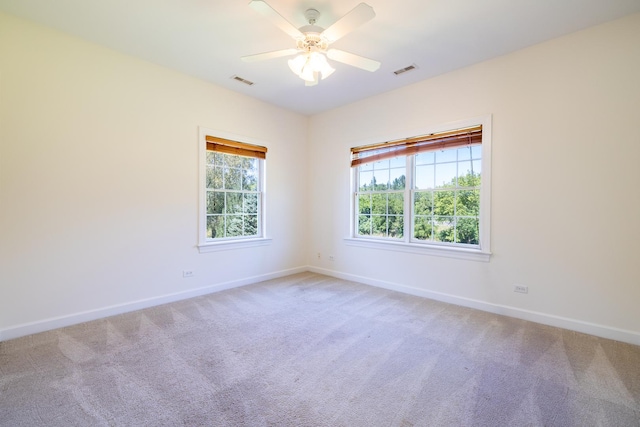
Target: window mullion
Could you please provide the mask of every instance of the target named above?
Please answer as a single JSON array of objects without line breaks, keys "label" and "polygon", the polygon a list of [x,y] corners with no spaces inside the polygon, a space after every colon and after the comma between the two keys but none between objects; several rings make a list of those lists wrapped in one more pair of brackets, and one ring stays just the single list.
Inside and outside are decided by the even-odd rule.
[{"label": "window mullion", "polygon": [[351,234],[353,237],[357,236],[358,232],[357,233],[359,223],[358,221],[360,209],[358,197],[359,197],[358,191],[359,187],[358,168],[353,167],[351,171],[353,175],[352,201],[353,211],[351,214],[352,227]]},{"label": "window mullion", "polygon": [[459,186],[460,171],[460,167],[459,150],[456,150],[456,171],[455,184],[453,198],[453,242],[457,244],[458,228],[458,205],[457,207],[460,184]]},{"label": "window mullion", "polygon": [[413,190],[415,185],[414,183],[415,179],[414,174],[415,155],[406,156],[405,171],[406,177],[405,181],[404,200],[404,240],[407,244],[412,240],[413,230],[412,226],[414,213],[413,212]]}]

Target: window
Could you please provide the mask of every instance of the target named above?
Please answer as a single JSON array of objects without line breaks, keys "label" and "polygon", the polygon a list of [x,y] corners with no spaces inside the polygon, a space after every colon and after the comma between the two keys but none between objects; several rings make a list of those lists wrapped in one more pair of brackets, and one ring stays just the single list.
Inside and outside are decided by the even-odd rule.
[{"label": "window", "polygon": [[396,158],[382,160],[375,162],[365,163],[358,167],[356,196],[358,203],[358,234],[362,236],[371,236],[402,239],[404,232],[404,209],[406,162],[404,157],[394,157]]},{"label": "window", "polygon": [[420,153],[414,156],[414,172],[415,182],[412,189],[413,225],[413,238],[418,240],[475,245],[479,245],[479,225],[481,178],[481,148],[478,144],[460,148],[451,148],[433,152]]},{"label": "window", "polygon": [[477,258],[488,260],[489,251],[490,119],[456,123],[459,127],[435,131],[422,136],[352,148],[353,191],[352,236],[351,241],[366,246],[384,245],[405,250],[471,258],[478,254]]},{"label": "window", "polygon": [[247,143],[212,135],[204,130],[201,136],[202,141],[201,158],[201,192],[200,249],[216,247],[222,244],[255,243],[256,239],[262,239],[264,235],[264,205],[263,174],[267,148],[262,146]]}]

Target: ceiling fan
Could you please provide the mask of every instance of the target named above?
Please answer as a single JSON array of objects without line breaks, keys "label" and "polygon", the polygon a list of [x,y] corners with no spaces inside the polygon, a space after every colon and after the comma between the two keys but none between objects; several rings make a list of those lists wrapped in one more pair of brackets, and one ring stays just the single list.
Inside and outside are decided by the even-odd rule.
[{"label": "ceiling fan", "polygon": [[320,14],[316,9],[309,9],[304,13],[308,24],[298,29],[283,17],[279,13],[263,0],[251,0],[249,4],[254,10],[271,20],[278,27],[293,38],[296,42],[296,47],[241,57],[244,62],[252,62],[299,54],[288,62],[290,69],[297,75],[304,80],[307,87],[317,85],[319,76],[324,80],[336,70],[328,62],[325,55],[330,59],[372,72],[376,71],[380,66],[380,62],[347,52],[329,47],[329,45],[376,16],[372,7],[364,3],[359,4],[327,29],[315,25]]}]

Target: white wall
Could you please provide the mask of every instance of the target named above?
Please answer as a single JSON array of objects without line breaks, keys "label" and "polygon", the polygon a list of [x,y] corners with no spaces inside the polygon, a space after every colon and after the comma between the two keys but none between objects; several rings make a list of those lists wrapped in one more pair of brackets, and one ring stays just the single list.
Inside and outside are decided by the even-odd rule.
[{"label": "white wall", "polygon": [[[640,14],[548,42],[313,117],[310,122],[310,216],[312,223],[308,250],[314,270],[552,324],[616,338],[640,344],[640,250],[640,190],[640,131]],[[345,246],[349,223],[349,148],[355,145],[414,135],[414,129],[484,115],[493,115],[491,261],[487,263]],[[514,294],[513,284],[529,285],[529,295]],[[334,262],[316,258],[317,252],[336,257]],[[429,59],[415,58],[418,64]]]},{"label": "white wall", "polygon": [[[243,283],[255,276],[262,278],[306,267],[306,165],[298,160],[306,154],[308,119],[190,77],[0,13],[0,271],[0,340],[23,334],[175,298],[165,296],[178,293],[197,293],[199,288]],[[216,129],[260,140],[268,147],[267,202],[271,245],[247,249],[201,254],[196,249],[198,230],[198,126]],[[183,269],[193,270],[195,278],[182,279]]]}]

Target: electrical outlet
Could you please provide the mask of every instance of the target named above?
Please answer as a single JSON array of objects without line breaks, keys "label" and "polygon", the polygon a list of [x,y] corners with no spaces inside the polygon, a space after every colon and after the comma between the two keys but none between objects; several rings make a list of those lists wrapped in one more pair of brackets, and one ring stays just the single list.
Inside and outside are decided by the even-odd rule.
[{"label": "electrical outlet", "polygon": [[520,285],[514,285],[514,292],[527,294],[528,292],[528,286]]},{"label": "electrical outlet", "polygon": [[333,255],[329,255],[329,257],[328,257],[330,261],[334,261],[334,256]]},{"label": "electrical outlet", "polygon": [[191,270],[183,270],[183,278],[189,278],[194,277],[194,272]]},{"label": "electrical outlet", "polygon": [[317,254],[317,258],[320,259],[321,259],[321,254],[319,251]]}]

